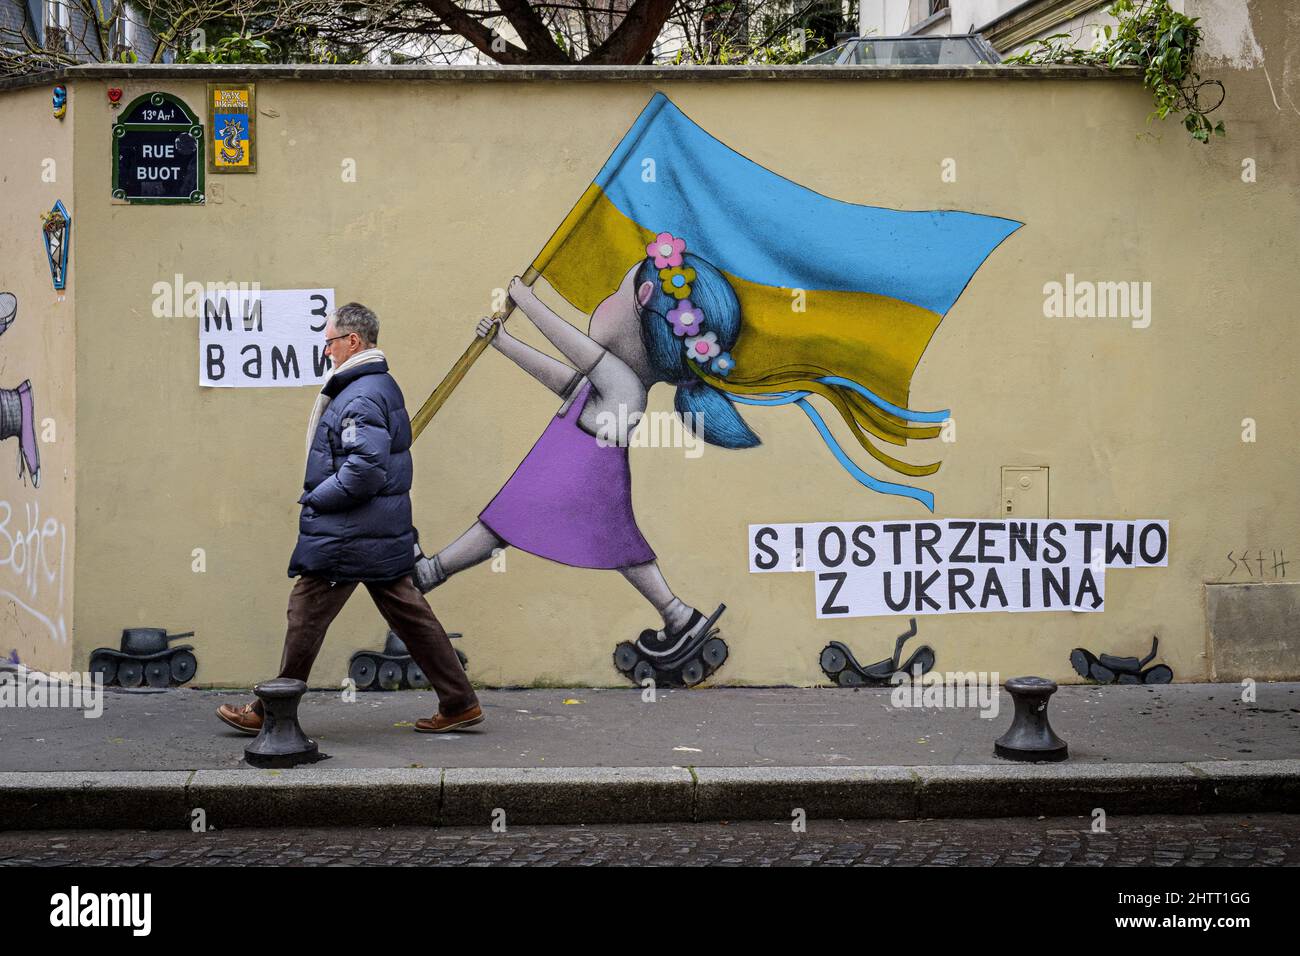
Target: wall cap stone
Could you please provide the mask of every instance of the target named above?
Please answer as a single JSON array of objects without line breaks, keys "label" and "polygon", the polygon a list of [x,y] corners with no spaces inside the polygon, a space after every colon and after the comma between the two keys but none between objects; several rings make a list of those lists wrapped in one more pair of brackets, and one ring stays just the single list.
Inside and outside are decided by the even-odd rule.
[{"label": "wall cap stone", "polygon": [[669,67],[653,65],[606,66],[513,66],[491,65],[465,66],[272,64],[147,64],[95,63],[0,79],[0,92],[81,80],[196,81],[200,80],[241,81],[297,80],[365,82],[499,82],[522,81],[605,82],[689,82],[733,80],[810,80],[833,82],[880,80],[930,80],[998,79],[1025,80],[1136,79],[1142,74],[1135,68],[1111,69],[1072,65],[1038,65],[1010,66],[1006,64],[890,66],[795,65],[787,66],[691,66]]}]

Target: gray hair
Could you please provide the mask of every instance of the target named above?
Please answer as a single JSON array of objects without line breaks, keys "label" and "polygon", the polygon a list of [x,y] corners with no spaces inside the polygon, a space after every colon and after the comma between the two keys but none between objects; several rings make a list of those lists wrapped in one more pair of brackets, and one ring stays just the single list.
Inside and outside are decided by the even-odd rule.
[{"label": "gray hair", "polygon": [[377,345],[379,330],[379,322],[374,312],[361,304],[352,302],[338,308],[333,317],[337,333],[344,334],[355,332],[366,346],[371,347]]}]

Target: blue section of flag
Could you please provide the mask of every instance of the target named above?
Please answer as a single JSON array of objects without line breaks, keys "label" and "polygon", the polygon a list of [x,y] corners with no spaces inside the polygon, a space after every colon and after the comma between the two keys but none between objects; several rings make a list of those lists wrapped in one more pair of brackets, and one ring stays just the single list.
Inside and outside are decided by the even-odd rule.
[{"label": "blue section of flag", "polygon": [[[688,237],[691,249],[727,272],[755,283],[781,287],[874,293],[946,314],[977,269],[999,243],[1022,225],[1014,220],[958,211],[900,211],[831,199],[776,174],[736,152],[700,128],[661,93],[656,93],[594,181],[622,213],[644,228]],[[645,160],[654,160],[654,181],[644,181]]]}]

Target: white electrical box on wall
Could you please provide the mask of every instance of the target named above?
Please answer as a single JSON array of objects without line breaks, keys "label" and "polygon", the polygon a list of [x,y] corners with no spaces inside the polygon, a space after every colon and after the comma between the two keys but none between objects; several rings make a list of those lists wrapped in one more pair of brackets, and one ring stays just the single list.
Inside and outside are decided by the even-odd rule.
[{"label": "white electrical box on wall", "polygon": [[1001,470],[1001,514],[1005,517],[1049,517],[1049,468],[1045,466],[1003,466]]}]

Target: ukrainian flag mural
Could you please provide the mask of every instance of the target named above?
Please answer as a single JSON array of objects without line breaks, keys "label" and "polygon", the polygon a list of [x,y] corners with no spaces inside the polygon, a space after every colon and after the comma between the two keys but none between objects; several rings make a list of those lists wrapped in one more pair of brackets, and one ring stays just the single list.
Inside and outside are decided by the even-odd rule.
[{"label": "ukrainian flag mural", "polygon": [[[1020,223],[961,212],[904,212],[843,202],[815,193],[746,159],[699,128],[662,94],[655,95],[523,277],[511,281],[508,298],[563,356],[563,361],[515,338],[503,325],[509,309],[478,323],[478,338],[411,421],[417,435],[488,343],[560,398],[562,405],[534,446],[470,528],[430,558],[420,554],[415,577],[425,592],[510,547],[571,567],[617,570],[662,618],[663,625],[616,645],[615,668],[638,685],[696,686],[721,666],[730,653],[717,625],[725,603],[687,603],[671,589],[633,513],[629,449],[653,387],[665,383],[674,389],[674,408],[699,441],[740,450],[761,443],[737,406],[795,404],[809,417],[840,466],[871,491],[911,498],[933,510],[930,490],[869,474],[838,442],[812,400],[821,398],[833,408],[859,445],[886,470],[913,479],[934,473],[939,464],[909,465],[879,447],[936,437],[949,413],[909,408],[910,377],[936,328],[980,264]],[[555,313],[531,286],[539,276],[591,320],[585,333]]]},{"label": "ukrainian flag mural", "polygon": [[734,291],[740,310],[740,328],[728,363],[690,363],[691,371],[736,402],[761,405],[796,404],[808,415],[841,465],[861,483],[877,492],[914,498],[933,511],[933,494],[923,489],[878,479],[859,467],[840,446],[808,398],[819,395],[833,407],[861,447],[889,471],[912,478],[933,474],[940,464],[910,465],[884,452],[876,442],[904,446],[909,440],[935,438],[949,411],[918,411],[908,408],[910,378],[937,327],[985,258],[1022,224],[1005,218],[954,211],[900,211],[833,200],[776,174],[718,142],[661,93],[654,95],[592,183],[532,265],[573,306],[589,313],[663,235],[689,244],[690,254],[714,265]]}]

